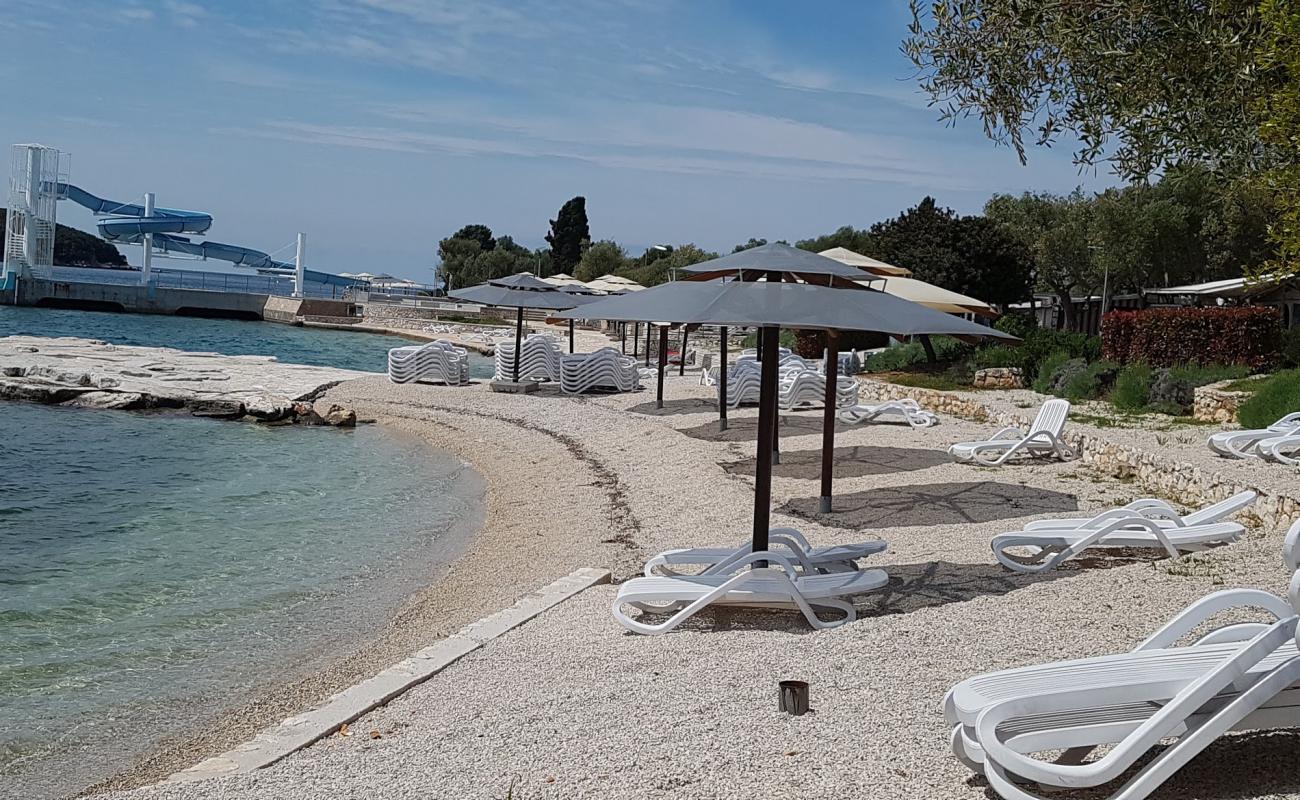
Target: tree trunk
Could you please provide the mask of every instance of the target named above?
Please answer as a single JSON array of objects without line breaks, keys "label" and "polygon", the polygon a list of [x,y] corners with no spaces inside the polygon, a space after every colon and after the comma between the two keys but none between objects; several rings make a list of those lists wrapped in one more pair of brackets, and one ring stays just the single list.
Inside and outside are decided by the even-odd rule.
[{"label": "tree trunk", "polygon": [[1058,290],[1058,298],[1062,305],[1062,310],[1063,326],[1066,330],[1073,331],[1077,331],[1077,317],[1076,310],[1069,292],[1067,291],[1062,292]]},{"label": "tree trunk", "polygon": [[932,364],[937,362],[937,357],[931,341],[928,335],[922,335],[918,336],[926,355],[927,362]]}]

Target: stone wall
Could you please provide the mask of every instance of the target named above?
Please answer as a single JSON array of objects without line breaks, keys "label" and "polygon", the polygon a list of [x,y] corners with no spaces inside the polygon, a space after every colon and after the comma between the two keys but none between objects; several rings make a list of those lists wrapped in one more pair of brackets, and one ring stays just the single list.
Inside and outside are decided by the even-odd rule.
[{"label": "stone wall", "polygon": [[[1248,513],[1266,527],[1283,530],[1300,516],[1300,486],[1289,492],[1267,492],[1243,483],[1239,479],[1136,447],[1109,440],[1104,431],[1077,425],[1068,425],[1063,439],[1079,454],[1079,462],[1104,475],[1123,480],[1132,480],[1158,495],[1175,499],[1184,505],[1197,506],[1217,502],[1247,489],[1259,492],[1259,498]],[[863,401],[912,398],[931,411],[1001,426],[1029,427],[1038,408],[1010,410],[962,394],[894,385],[859,375],[860,391]]]},{"label": "stone wall", "polygon": [[1236,391],[1228,391],[1223,388],[1236,381],[1229,380],[1198,387],[1194,391],[1193,417],[1197,420],[1222,423],[1236,422],[1240,404],[1250,397],[1252,393]]}]

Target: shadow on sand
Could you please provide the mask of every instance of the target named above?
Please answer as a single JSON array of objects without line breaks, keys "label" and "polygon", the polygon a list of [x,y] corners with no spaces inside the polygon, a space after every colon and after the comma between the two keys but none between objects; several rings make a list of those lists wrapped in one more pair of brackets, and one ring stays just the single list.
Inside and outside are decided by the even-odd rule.
[{"label": "shadow on sand", "polygon": [[[678,429],[680,433],[693,438],[716,442],[746,442],[753,443],[757,441],[757,419],[755,415],[729,419],[729,428],[725,431],[720,431],[716,420],[689,428]],[[822,431],[822,421],[821,417],[785,415],[781,415],[780,437],[819,435]],[[837,422],[836,433],[851,430],[855,427]]]},{"label": "shadow on sand", "polygon": [[829,526],[847,529],[860,529],[987,522],[1050,513],[1079,511],[1077,498],[1069,494],[1015,484],[982,481],[885,487],[835,496],[831,514],[820,514],[818,497],[796,498],[783,505],[780,511]]},{"label": "shadow on sand", "polygon": [[672,400],[665,400],[663,408],[656,408],[654,400],[629,407],[629,411],[650,416],[668,416],[672,415],[706,413],[717,414],[717,406],[715,402],[700,398],[681,398]]},{"label": "shadow on sand", "polygon": [[[833,456],[833,477],[838,478],[851,478],[925,469],[948,463],[952,460],[941,450],[861,445],[835,448]],[[822,452],[818,449],[783,452],[779,464],[772,465],[774,477],[815,480],[820,478]],[[727,473],[751,476],[755,474],[756,459],[750,458],[737,462],[726,463],[721,466]]]}]

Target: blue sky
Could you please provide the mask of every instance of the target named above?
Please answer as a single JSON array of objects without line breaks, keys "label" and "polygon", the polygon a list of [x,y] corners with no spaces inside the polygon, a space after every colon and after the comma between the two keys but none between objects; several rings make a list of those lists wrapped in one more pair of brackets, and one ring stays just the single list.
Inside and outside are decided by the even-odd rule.
[{"label": "blue sky", "polygon": [[[648,244],[692,242],[721,251],[752,236],[793,240],[886,218],[930,195],[962,212],[976,212],[991,193],[1103,187],[1111,177],[1078,174],[1065,148],[1032,152],[1028,167],[984,138],[977,120],[946,128],[916,88],[910,64],[898,49],[909,19],[906,0],[858,0],[794,3],[775,0],[329,0],[5,0],[0,6],[1,143],[37,141],[71,153],[71,181],[96,194],[125,202],[153,190],[160,205],[209,211],[217,218],[210,238],[270,251],[291,243],[297,230],[308,233],[310,266],[335,271],[383,271],[427,280],[438,240],[466,223],[483,223],[530,246],[541,245],[549,217],[572,195],[585,194],[594,238],[613,238],[638,255]],[[78,207],[60,204],[60,221],[90,229],[94,220]]]}]

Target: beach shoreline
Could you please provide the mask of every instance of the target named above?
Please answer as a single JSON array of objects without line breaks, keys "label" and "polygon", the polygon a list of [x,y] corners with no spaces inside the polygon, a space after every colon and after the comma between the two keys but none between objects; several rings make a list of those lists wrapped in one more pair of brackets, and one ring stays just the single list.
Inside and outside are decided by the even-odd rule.
[{"label": "beach shoreline", "polygon": [[[510,500],[520,492],[542,492],[545,474],[582,468],[581,458],[569,444],[505,418],[470,417],[458,424],[455,410],[439,412],[445,419],[424,421],[384,412],[383,405],[357,400],[343,383],[327,392],[325,400],[343,400],[363,417],[395,431],[421,439],[426,446],[452,453],[468,465],[481,483],[482,501],[477,522],[458,542],[456,555],[439,565],[427,584],[400,603],[381,627],[359,641],[349,654],[314,666],[289,681],[261,686],[251,700],[221,713],[222,726],[164,740],[148,754],[121,771],[74,794],[80,797],[152,784],[252,738],[258,732],[372,675],[414,652],[445,638],[466,624],[511,604],[520,596],[571,571],[565,564],[576,563],[571,547],[552,559],[521,559],[511,556],[520,539],[536,529],[537,515]],[[618,498],[603,491],[592,491],[594,505],[583,503],[591,518],[575,530],[598,529],[608,522],[605,505],[615,505]],[[530,441],[528,461],[519,460],[517,447],[500,443]],[[477,435],[482,428],[512,431],[512,436]],[[507,571],[493,566],[494,562],[511,563]]]}]

